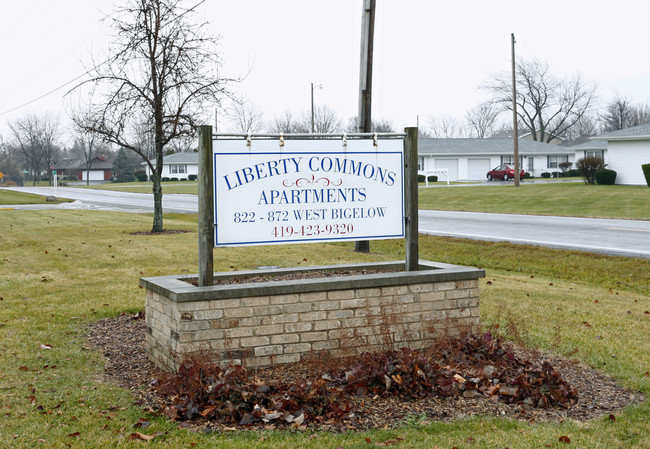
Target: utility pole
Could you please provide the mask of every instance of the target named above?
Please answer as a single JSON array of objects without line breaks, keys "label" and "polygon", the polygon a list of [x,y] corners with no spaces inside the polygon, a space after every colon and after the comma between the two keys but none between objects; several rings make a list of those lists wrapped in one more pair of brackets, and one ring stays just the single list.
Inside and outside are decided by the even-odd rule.
[{"label": "utility pole", "polygon": [[[360,82],[359,109],[358,118],[358,131],[362,133],[367,133],[371,132],[371,115],[372,81],[373,48],[374,32],[374,24],[376,0],[363,0],[363,7],[361,45]],[[356,241],[355,246],[355,252],[369,252],[369,241]]]},{"label": "utility pole", "polygon": [[516,75],[515,52],[515,42],[516,44],[514,33],[512,33],[511,36],[512,60],[512,94],[513,102],[512,106],[513,110],[513,128],[514,150],[515,179],[514,177],[515,188],[520,186],[520,170],[518,146],[518,127],[517,112],[516,89]]}]

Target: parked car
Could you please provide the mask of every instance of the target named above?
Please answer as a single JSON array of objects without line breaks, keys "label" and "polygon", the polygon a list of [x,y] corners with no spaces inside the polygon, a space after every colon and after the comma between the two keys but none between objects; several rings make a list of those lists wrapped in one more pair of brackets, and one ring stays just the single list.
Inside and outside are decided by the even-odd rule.
[{"label": "parked car", "polygon": [[[510,179],[514,179],[515,175],[515,172],[513,167],[509,165],[504,164],[499,166],[498,166],[493,169],[487,173],[487,179],[490,181],[494,179],[501,179],[505,181]],[[525,175],[525,171],[522,169],[520,172],[520,179],[523,179]]]}]

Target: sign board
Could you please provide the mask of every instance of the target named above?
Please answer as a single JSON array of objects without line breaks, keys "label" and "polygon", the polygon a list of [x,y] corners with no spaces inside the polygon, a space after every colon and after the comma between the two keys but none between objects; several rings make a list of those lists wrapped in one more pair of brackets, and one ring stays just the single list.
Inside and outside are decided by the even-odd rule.
[{"label": "sign board", "polygon": [[327,139],[292,140],[287,139],[233,140],[218,139],[213,142],[215,246],[278,244],[330,241],[404,238],[404,161],[403,138],[382,140],[364,139],[355,140]]}]

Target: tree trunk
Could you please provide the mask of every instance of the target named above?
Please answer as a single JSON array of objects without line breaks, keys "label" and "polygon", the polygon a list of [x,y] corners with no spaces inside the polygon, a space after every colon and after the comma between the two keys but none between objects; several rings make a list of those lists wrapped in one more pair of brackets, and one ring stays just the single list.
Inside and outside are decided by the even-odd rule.
[{"label": "tree trunk", "polygon": [[158,233],[163,231],[163,216],[162,197],[162,193],[161,178],[160,173],[154,173],[152,177],[153,185],[154,209],[154,216],[152,228],[151,233]]}]

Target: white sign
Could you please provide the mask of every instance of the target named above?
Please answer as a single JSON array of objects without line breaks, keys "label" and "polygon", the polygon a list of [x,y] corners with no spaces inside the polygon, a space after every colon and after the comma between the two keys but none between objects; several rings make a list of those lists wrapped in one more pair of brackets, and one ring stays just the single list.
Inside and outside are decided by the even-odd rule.
[{"label": "white sign", "polygon": [[375,146],[372,140],[313,139],[307,140],[253,140],[249,142],[245,140],[215,140],[213,146],[214,158],[215,246],[298,243],[317,241],[368,240],[404,237],[403,139],[378,140]]}]

